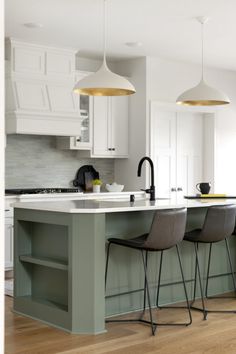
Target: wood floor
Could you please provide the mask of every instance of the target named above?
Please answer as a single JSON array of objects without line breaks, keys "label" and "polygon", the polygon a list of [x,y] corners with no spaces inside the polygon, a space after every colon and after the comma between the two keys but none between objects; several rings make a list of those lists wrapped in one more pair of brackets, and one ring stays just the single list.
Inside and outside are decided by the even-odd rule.
[{"label": "wood floor", "polygon": [[[12,306],[12,299],[6,296],[6,312],[5,353],[26,354],[52,354],[56,353],[63,354],[91,354],[109,353],[116,354],[141,354],[146,353],[179,354],[236,354],[236,314],[209,314],[207,322],[202,320],[202,313],[195,311],[193,313],[193,325],[186,327],[159,327],[155,337],[151,336],[151,332],[150,327],[142,324],[119,324],[111,323],[107,325],[107,333],[95,336],[85,335],[72,335],[56,329],[47,326],[41,323],[22,316],[14,315],[11,310]],[[164,310],[158,311],[159,317],[159,321],[183,319],[183,310]],[[236,309],[236,299],[230,299],[222,301],[220,299],[221,305],[231,309]]]}]

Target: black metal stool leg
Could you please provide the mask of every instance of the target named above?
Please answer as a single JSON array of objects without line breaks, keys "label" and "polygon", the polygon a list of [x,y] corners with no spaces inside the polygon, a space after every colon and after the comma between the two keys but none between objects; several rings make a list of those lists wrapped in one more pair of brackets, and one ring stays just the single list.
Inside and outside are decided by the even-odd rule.
[{"label": "black metal stool leg", "polygon": [[141,251],[142,255],[144,269],[146,284],[146,288],[148,303],[149,308],[150,322],[143,320],[141,321],[146,322],[151,324],[152,331],[152,335],[155,335],[155,330],[156,332],[157,325],[153,323],[153,319],[151,305],[150,294],[148,281],[147,274],[147,268],[146,263],[147,257],[144,257],[144,253],[145,252]]},{"label": "black metal stool leg", "polygon": [[196,293],[197,279],[197,259],[195,254],[195,270],[194,283],[194,287],[193,296],[190,306],[192,306],[195,301],[196,297]]},{"label": "black metal stool leg", "polygon": [[[145,275],[144,278],[144,293],[143,308],[143,313],[145,312],[146,306],[146,297],[147,281]],[[148,251],[146,251],[145,254],[145,260],[146,268],[147,270],[148,258]],[[142,313],[141,318],[143,315]]]},{"label": "black metal stool leg", "polygon": [[[145,257],[144,254],[144,250],[139,250],[141,251],[144,269],[145,286],[144,293],[146,297],[147,295],[148,305],[149,307],[150,321],[142,319],[142,317],[145,311],[143,311],[141,318],[132,319],[134,318],[126,319],[115,319],[109,318],[105,319],[105,323],[114,322],[118,323],[125,322],[140,322],[145,323],[151,325],[152,335],[155,335],[157,324],[153,320],[151,305],[150,295],[147,273],[148,252],[146,250],[145,252]],[[105,288],[106,286],[107,280],[108,266],[110,250],[111,243],[112,242],[108,243],[107,254],[106,264],[105,269]],[[144,306],[146,307],[146,303]]]},{"label": "black metal stool leg", "polygon": [[196,259],[197,269],[199,277],[199,284],[201,296],[202,304],[202,309],[195,307],[191,305],[191,309],[192,308],[199,311],[203,312],[203,319],[206,320],[207,316],[207,312],[205,308],[204,298],[203,295],[203,291],[201,278],[199,262],[198,255],[198,246],[195,241],[194,243],[194,247],[195,249]]},{"label": "black metal stool leg", "polygon": [[211,255],[212,247],[212,243],[210,243],[209,249],[208,262],[207,271],[206,284],[205,293],[205,297],[208,298],[208,289],[209,275],[210,269]]},{"label": "black metal stool leg", "polygon": [[[212,247],[212,243],[210,243],[209,255],[208,262],[207,272],[206,287],[205,294],[208,299],[222,299],[231,298],[233,297],[225,296],[208,296],[208,284],[210,276],[209,277],[210,270],[210,266]],[[212,312],[213,313],[236,313],[236,310],[210,310],[205,308],[205,304],[202,308],[198,308],[191,305],[191,308],[196,310],[201,311],[204,313],[204,319],[206,319],[207,314]],[[229,247],[228,244],[227,239],[225,239],[226,246],[229,262],[235,291],[236,293],[236,286],[235,281],[232,264]],[[201,283],[200,285],[201,295],[202,293],[201,287],[202,288]],[[199,271],[199,260],[198,262],[198,273]],[[202,297],[202,302],[204,305],[204,301]],[[196,248],[195,246],[195,250],[196,252]]]},{"label": "black metal stool leg", "polygon": [[187,293],[186,285],[184,277],[182,264],[179,250],[179,246],[177,244],[176,247],[179,263],[181,273],[183,284],[186,300],[189,316],[189,323],[185,324],[188,325],[190,325],[192,322],[192,317],[191,313],[190,306]]},{"label": "black metal stool leg", "polygon": [[235,293],[236,291],[236,287],[234,274],[233,269],[231,257],[229,248],[228,241],[229,240],[225,239],[226,246],[229,262],[231,271],[234,288]]},{"label": "black metal stool leg", "polygon": [[163,251],[161,251],[160,260],[159,268],[158,281],[157,289],[156,304],[157,307],[162,308],[160,307],[159,306],[159,301],[160,285],[161,277],[162,265],[163,255]]}]

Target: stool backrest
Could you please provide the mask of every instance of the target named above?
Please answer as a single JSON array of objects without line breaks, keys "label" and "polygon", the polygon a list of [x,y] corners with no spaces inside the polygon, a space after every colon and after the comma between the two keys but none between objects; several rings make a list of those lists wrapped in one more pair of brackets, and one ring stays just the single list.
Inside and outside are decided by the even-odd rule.
[{"label": "stool backrest", "polygon": [[213,206],[208,208],[201,234],[201,239],[205,242],[216,242],[220,241],[224,239],[232,234],[235,226],[236,209],[236,205],[230,204],[231,205],[217,206]]},{"label": "stool backrest", "polygon": [[167,249],[172,247],[183,240],[184,235],[185,231],[187,214],[187,208],[179,208],[181,209],[161,210],[155,212],[153,220],[149,234],[145,242],[144,246],[151,249],[162,250]]}]

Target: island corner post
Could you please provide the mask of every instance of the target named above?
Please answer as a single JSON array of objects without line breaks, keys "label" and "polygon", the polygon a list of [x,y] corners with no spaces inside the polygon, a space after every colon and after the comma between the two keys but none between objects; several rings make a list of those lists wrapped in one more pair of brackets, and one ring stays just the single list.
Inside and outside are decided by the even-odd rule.
[{"label": "island corner post", "polygon": [[[141,288],[143,284],[143,276],[136,251],[130,250],[114,250],[109,268],[108,283],[108,295],[105,302],[105,286],[104,282],[106,238],[111,237],[133,237],[149,231],[154,210],[102,213],[75,213],[25,209],[21,208],[15,208],[15,221],[14,260],[15,264],[14,303],[14,311],[75,334],[99,334],[105,331],[105,317],[127,312],[128,309],[137,310],[142,306],[142,292],[138,291],[130,294],[125,294],[128,290]],[[163,285],[160,300],[163,304],[184,300],[178,271],[174,265],[174,253],[170,250],[166,255],[166,261],[169,265],[166,273],[163,274]],[[194,255],[190,246],[184,242],[181,248],[187,281],[188,291],[192,292],[192,281],[194,270]],[[207,207],[188,208],[187,230],[202,226]],[[151,255],[150,260],[152,294],[155,295],[156,283],[155,269],[158,265],[158,257]],[[220,287],[212,280],[214,293],[226,291],[232,288],[227,274],[222,279]],[[223,254],[223,248],[219,245],[216,250],[220,256],[214,257],[219,264],[212,264],[213,271],[215,266],[222,268],[222,273],[226,273],[227,269]],[[124,292],[125,296],[119,297],[111,294]],[[231,246],[235,249],[235,238],[232,237]],[[200,257],[206,250],[200,247]]]}]

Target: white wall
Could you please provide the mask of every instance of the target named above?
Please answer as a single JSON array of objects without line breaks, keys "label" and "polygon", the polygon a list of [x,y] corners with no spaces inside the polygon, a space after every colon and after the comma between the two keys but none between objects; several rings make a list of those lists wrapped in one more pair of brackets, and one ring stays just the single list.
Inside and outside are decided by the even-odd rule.
[{"label": "white wall", "polygon": [[78,54],[76,56],[76,68],[77,70],[88,71],[94,72],[98,70],[101,65],[102,61],[101,60],[86,58],[80,57],[78,52]]},{"label": "white wall", "polygon": [[[81,57],[77,52],[76,59],[76,70],[95,72],[99,69],[102,63],[102,59],[91,58]],[[111,61],[107,58],[107,64],[110,70],[111,70],[115,72],[120,75],[129,76],[133,75],[132,74],[130,68],[129,70],[129,65],[124,65],[127,63],[126,60],[115,61]]]},{"label": "white wall", "polygon": [[[209,84],[224,91],[230,97],[231,103],[229,106],[220,108],[217,112],[215,125],[216,129],[215,134],[215,162],[214,166],[215,170],[215,192],[221,193],[236,194],[236,165],[234,161],[234,155],[236,151],[236,72],[221,70],[214,68],[206,68],[206,79]],[[157,58],[147,58],[147,99],[168,102],[174,102],[180,93],[198,83],[200,79],[200,66],[187,63],[164,60]]]},{"label": "white wall", "polygon": [[115,178],[117,183],[125,184],[125,190],[131,190],[145,188],[145,168],[143,171],[141,179],[137,177],[137,169],[139,160],[145,155],[146,147],[146,119],[147,111],[146,88],[146,58],[141,58],[139,59],[124,61],[116,64],[120,72],[125,72],[130,78],[130,80],[134,85],[137,91],[136,94],[130,96],[129,103],[129,159],[115,160]]},{"label": "white wall", "polygon": [[[201,69],[200,65],[168,60],[157,58],[147,57],[110,63],[110,68],[119,74],[126,75],[130,77],[137,90],[136,94],[130,97],[130,124],[129,141],[130,159],[115,161],[115,178],[118,183],[125,184],[125,189],[128,190],[138,189],[149,185],[148,172],[148,167],[146,170],[146,174],[144,179],[144,171],[141,179],[136,176],[138,162],[141,157],[149,154],[148,133],[149,135],[149,104],[151,100],[174,103],[179,94],[185,90],[196,85],[200,81]],[[205,73],[206,79],[209,84],[224,91],[230,97],[231,103],[229,106],[220,108],[216,114],[215,129],[215,136],[212,135],[208,138],[213,142],[215,139],[215,146],[214,151],[208,150],[207,154],[211,160],[205,163],[206,169],[205,179],[210,179],[215,187],[214,191],[221,193],[236,194],[236,165],[234,162],[234,154],[236,150],[236,72],[221,70],[214,68],[206,68]],[[99,66],[100,62],[97,60],[89,60],[80,58],[77,62],[77,68],[84,70],[88,70],[95,71]],[[206,122],[207,129],[215,125],[211,122]],[[215,180],[212,181],[212,168],[215,172]],[[214,162],[212,157],[214,152]]]}]

